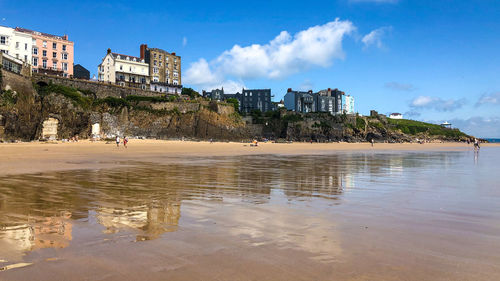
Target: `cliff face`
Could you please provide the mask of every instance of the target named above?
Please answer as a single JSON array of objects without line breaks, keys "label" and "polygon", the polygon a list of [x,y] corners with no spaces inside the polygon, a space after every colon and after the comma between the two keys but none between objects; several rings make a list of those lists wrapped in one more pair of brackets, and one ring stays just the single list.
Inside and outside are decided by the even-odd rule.
[{"label": "cliff face", "polygon": [[77,135],[81,138],[87,138],[92,136],[92,125],[99,124],[99,135],[104,138],[111,138],[117,135],[137,136],[141,137],[162,139],[183,137],[201,139],[236,140],[251,138],[246,127],[231,105],[214,104],[204,101],[195,102],[170,100],[166,98],[130,96],[126,99],[113,97],[102,99],[97,98],[95,93],[60,85],[33,85],[30,80],[8,72],[7,77],[4,81],[0,98],[0,139],[7,140],[33,140],[47,138],[53,134],[52,138],[65,139],[73,137]]},{"label": "cliff face", "polygon": [[406,142],[420,140],[435,140],[462,141],[470,137],[457,130],[444,129],[437,125],[408,120],[390,120],[381,115],[373,117],[362,117],[350,115],[333,116],[325,113],[298,114],[284,110],[262,114],[256,113],[243,118],[235,112],[232,105],[204,101],[182,101],[175,98],[130,95],[130,93],[120,93],[121,97],[108,96],[104,97],[87,88],[79,89],[64,85],[47,83],[34,84],[31,80],[15,74],[2,71],[0,102],[0,140],[34,140],[46,138],[67,139],[77,135],[81,138],[88,138],[96,134],[103,138],[112,138],[117,135],[134,136],[159,139],[180,138],[227,140],[247,140],[254,138],[283,139],[297,141],[371,141]]}]

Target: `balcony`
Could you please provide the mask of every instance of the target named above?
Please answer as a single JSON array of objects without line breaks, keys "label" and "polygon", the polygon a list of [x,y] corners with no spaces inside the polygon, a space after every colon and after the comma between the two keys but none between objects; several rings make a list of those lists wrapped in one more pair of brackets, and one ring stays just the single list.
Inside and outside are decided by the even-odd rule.
[{"label": "balcony", "polygon": [[32,68],[35,69],[33,70],[37,69],[37,72],[40,73],[50,75],[63,76],[64,72],[65,71],[61,68],[48,67],[41,66],[40,66]]}]

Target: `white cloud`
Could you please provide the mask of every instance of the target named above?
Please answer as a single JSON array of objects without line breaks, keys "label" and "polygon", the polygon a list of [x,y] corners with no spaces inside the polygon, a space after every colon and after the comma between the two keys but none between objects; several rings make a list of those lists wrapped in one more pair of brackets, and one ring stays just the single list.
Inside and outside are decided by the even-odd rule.
[{"label": "white cloud", "polygon": [[500,103],[500,92],[495,92],[497,93],[483,94],[477,102],[476,105],[477,106],[488,104],[499,105]]},{"label": "white cloud", "polygon": [[387,82],[386,84],[385,82],[385,87],[393,90],[404,91],[413,91],[416,89],[413,84],[409,84],[394,82]]},{"label": "white cloud", "polygon": [[386,33],[391,31],[393,27],[387,26],[389,27],[382,27],[374,30],[364,36],[361,40],[364,44],[366,49],[367,48],[371,46],[374,46],[380,49],[384,48],[383,41],[382,43],[382,38]]},{"label": "white cloud", "polygon": [[466,104],[466,99],[462,98],[457,100],[453,99],[444,100],[440,98],[435,97],[423,96],[419,96],[411,101],[410,106],[413,110],[428,109],[433,109],[439,111],[453,111],[462,107]]},{"label": "white cloud", "polygon": [[375,3],[382,4],[386,3],[391,4],[395,4],[399,2],[399,0],[349,0],[350,3]]},{"label": "white cloud", "polygon": [[219,82],[224,81],[233,76],[237,80],[258,78],[279,79],[306,70],[312,67],[327,67],[331,65],[334,59],[341,59],[345,57],[342,48],[342,41],[345,36],[350,34],[356,29],[350,21],[341,21],[337,19],[322,25],[314,26],[299,32],[292,36],[289,32],[283,31],[277,36],[266,44],[254,44],[247,46],[234,45],[231,49],[225,51],[209,63],[204,58],[192,64],[186,72],[185,83],[202,87],[207,80],[213,79]]},{"label": "white cloud", "polygon": [[187,45],[187,37],[183,37],[182,45],[185,46]]},{"label": "white cloud", "polygon": [[314,84],[308,79],[307,79],[302,83],[298,86],[299,90],[304,91],[312,90],[314,88]]},{"label": "white cloud", "polygon": [[198,61],[191,64],[187,71],[186,71],[184,80],[187,84],[191,84],[196,86],[200,89],[197,90],[210,90],[223,87],[226,93],[235,93],[239,91],[244,87],[244,83],[232,80],[228,80],[223,77],[220,73],[213,73],[210,68],[208,62],[203,58]]},{"label": "white cloud", "polygon": [[456,119],[448,120],[452,125],[454,127],[458,128],[465,133],[473,135],[477,137],[484,138],[500,138],[500,117],[492,117],[488,118],[475,116],[467,119]]}]

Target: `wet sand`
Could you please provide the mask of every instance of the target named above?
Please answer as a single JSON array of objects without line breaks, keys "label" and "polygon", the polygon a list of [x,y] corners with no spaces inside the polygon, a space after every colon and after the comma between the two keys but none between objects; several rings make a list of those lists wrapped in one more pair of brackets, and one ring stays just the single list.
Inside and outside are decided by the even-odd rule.
[{"label": "wet sand", "polygon": [[[500,280],[500,187],[497,179],[499,147],[485,146],[478,154],[462,146],[436,145],[430,150],[411,149],[415,145],[394,145],[401,150],[370,150],[369,145],[357,144],[343,150],[307,149],[312,144],[297,144],[292,151],[282,148],[283,155],[256,153],[241,144],[189,144],[202,150],[213,147],[205,156],[191,156],[184,143],[162,142],[146,142],[127,151],[101,152],[114,147],[105,144],[13,145],[16,149],[25,148],[24,162],[42,146],[49,147],[52,159],[73,154],[75,159],[98,158],[111,168],[77,170],[0,176],[0,280],[439,280]],[[153,155],[145,152],[152,148],[165,152],[154,161],[146,161]],[[245,152],[233,156],[235,150]]]},{"label": "wet sand", "polygon": [[[128,161],[144,161],[158,163],[165,163],[170,161],[174,158],[191,157],[226,156],[252,155],[263,154],[267,155],[271,154],[286,155],[329,154],[342,151],[457,151],[472,150],[472,145],[457,143],[437,143],[415,144],[411,143],[397,144],[376,143],[373,148],[370,143],[293,143],[289,144],[265,143],[259,143],[259,147],[251,147],[249,143],[236,143],[176,141],[144,140],[130,140],[127,150],[121,144],[119,149],[115,143],[81,141],[77,143],[47,142],[18,143],[14,144],[0,144],[0,175],[34,173],[80,169],[93,169],[119,167]],[[483,146],[500,146],[499,144],[483,144]]]}]

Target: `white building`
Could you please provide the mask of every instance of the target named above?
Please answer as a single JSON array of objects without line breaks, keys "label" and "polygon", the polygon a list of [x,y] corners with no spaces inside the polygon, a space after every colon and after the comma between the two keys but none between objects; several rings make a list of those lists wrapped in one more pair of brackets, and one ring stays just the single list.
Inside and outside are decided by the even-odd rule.
[{"label": "white building", "polygon": [[31,35],[21,32],[19,32],[12,28],[0,26],[0,51],[21,60],[26,63],[31,64],[32,59],[33,45],[33,41]]},{"label": "white building", "polygon": [[342,98],[342,105],[343,113],[348,114],[353,114],[355,113],[354,108],[354,97],[353,97],[349,95],[343,95]]},{"label": "white building", "polygon": [[393,113],[391,114],[390,114],[389,118],[392,119],[403,119],[403,115],[400,113]]},{"label": "white building", "polygon": [[182,90],[182,86],[180,85],[174,85],[166,83],[158,82],[151,82],[150,86],[150,90],[153,91],[168,94],[172,94],[181,95]]},{"label": "white building", "polygon": [[144,60],[137,57],[114,53],[113,54],[109,48],[107,54],[103,59],[101,63],[98,67],[98,81],[115,83],[119,85],[124,86],[146,89],[148,84],[150,83],[149,76],[149,65]]}]

